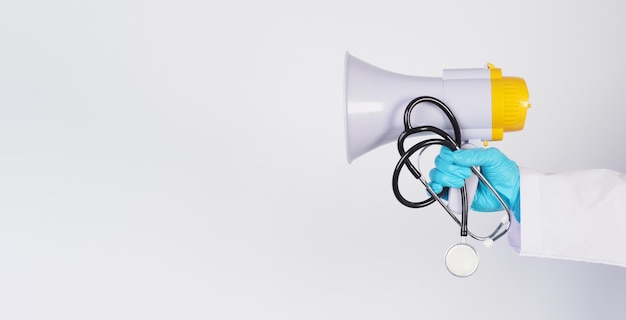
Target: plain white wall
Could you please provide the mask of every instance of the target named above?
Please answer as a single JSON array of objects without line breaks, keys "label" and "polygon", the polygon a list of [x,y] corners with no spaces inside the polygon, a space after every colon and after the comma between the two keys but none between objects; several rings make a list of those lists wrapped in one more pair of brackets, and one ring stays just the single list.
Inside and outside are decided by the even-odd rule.
[{"label": "plain white wall", "polygon": [[393,146],[384,146],[348,165],[345,159],[342,105],[343,62],[345,50],[382,68],[408,74],[440,77],[443,68],[480,67],[491,61],[509,75],[526,78],[533,104],[524,131],[506,135],[504,142],[493,143],[521,165],[549,171],[604,167],[626,172],[624,104],[626,5],[619,1],[277,1],[3,1],[0,7],[0,319],[435,319],[503,317],[510,319],[620,319],[626,288],[626,269],[565,261],[519,258],[501,241],[490,250],[480,249],[483,264],[473,277],[459,280],[446,273],[441,254],[458,239],[456,229],[439,208],[412,210],[399,205],[391,193],[390,178],[397,156]]}]

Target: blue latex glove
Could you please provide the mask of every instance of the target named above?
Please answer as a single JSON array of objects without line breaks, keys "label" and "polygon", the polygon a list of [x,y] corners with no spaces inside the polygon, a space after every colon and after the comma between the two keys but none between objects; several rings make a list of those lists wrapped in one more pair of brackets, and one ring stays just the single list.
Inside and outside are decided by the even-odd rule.
[{"label": "blue latex glove", "polygon": [[[516,220],[520,221],[519,203],[520,195],[520,178],[519,169],[517,165],[496,148],[460,150],[453,151],[443,146],[435,161],[436,167],[430,171],[431,187],[436,193],[440,193],[444,187],[461,188],[465,181],[472,174],[470,166],[481,166],[481,172],[503,199],[507,205],[514,213]],[[488,188],[483,183],[479,182],[471,208],[476,211],[489,212],[503,210],[502,205]]]}]

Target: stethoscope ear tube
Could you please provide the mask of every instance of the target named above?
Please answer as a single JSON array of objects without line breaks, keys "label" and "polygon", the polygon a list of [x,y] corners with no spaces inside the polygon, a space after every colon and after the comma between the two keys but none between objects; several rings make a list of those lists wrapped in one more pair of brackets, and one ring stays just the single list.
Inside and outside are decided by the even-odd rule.
[{"label": "stethoscope ear tube", "polygon": [[[426,139],[428,140],[421,141],[410,148],[406,151],[404,151],[403,146],[399,146],[401,155],[400,159],[397,163],[392,176],[392,187],[397,200],[404,205],[411,208],[419,208],[427,206],[431,204],[440,198],[430,187],[427,182],[422,176],[421,172],[410,162],[409,158],[422,149],[434,145],[442,145],[456,151],[456,145],[446,140],[438,139]],[[405,165],[408,169],[411,172],[415,178],[421,181],[427,189],[431,196],[427,199],[422,201],[414,202],[407,200],[401,193],[399,189],[399,177],[400,173]],[[444,193],[447,188],[440,193],[440,194]]]}]

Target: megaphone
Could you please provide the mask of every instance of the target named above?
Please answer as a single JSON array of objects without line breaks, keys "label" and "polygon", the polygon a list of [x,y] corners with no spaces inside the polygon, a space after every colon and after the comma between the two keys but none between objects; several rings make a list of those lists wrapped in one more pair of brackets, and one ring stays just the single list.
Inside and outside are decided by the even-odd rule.
[{"label": "megaphone", "polygon": [[[527,110],[530,106],[528,90],[524,79],[516,77],[502,77],[502,70],[490,64],[482,68],[454,69],[444,69],[442,77],[427,77],[407,75],[384,70],[358,59],[347,52],[345,58],[345,81],[344,86],[345,131],[347,158],[349,162],[378,147],[396,140],[404,130],[403,113],[408,103],[416,97],[425,96],[435,97],[443,102],[452,110],[458,121],[464,140],[498,141],[503,139],[504,132],[523,130]],[[435,108],[424,106],[410,119],[413,125],[430,125],[450,132],[453,128],[441,112]]]},{"label": "megaphone", "polygon": [[[513,213],[497,192],[475,167],[471,168],[474,176],[466,181],[465,186],[449,193],[449,205],[433,191],[418,169],[412,164],[409,156],[433,144],[440,144],[455,150],[467,145],[502,140],[505,132],[516,131],[523,129],[529,104],[529,95],[524,79],[516,77],[503,77],[501,70],[488,63],[484,68],[444,69],[442,77],[425,77],[400,74],[376,67],[346,53],[345,60],[345,130],[347,157],[349,162],[389,142],[398,140],[398,150],[401,157],[394,171],[392,183],[396,197],[402,204],[412,208],[420,208],[438,201],[461,228],[461,242],[451,247],[446,254],[446,266],[453,275],[464,277],[473,274],[478,265],[478,253],[465,241],[468,234],[488,247],[509,230]],[[507,214],[489,236],[478,236],[468,230],[468,206],[479,180],[488,187],[502,205]],[[425,201],[413,202],[404,198],[398,188],[399,172],[405,166],[425,187],[431,197]],[[426,139],[405,150],[403,141],[411,135],[431,132],[439,135],[444,139]],[[412,112],[419,103],[419,112]],[[455,215],[461,215],[460,221]]]}]

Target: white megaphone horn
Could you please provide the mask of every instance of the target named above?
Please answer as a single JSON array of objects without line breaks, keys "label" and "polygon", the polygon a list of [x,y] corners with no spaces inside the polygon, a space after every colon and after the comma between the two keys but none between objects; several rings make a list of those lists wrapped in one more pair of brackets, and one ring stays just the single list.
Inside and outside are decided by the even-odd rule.
[{"label": "white megaphone horn", "polygon": [[[463,69],[445,69],[442,77],[425,77],[405,75],[384,70],[367,63],[346,53],[345,60],[345,123],[347,158],[349,162],[378,147],[396,140],[405,129],[404,122],[404,110],[415,97],[428,96],[437,98],[451,109],[458,121],[464,141],[474,140],[491,141],[502,140],[504,132],[521,130],[524,126],[527,109],[531,106],[528,102],[528,91],[524,79],[515,77],[503,77],[501,70],[490,64],[483,68]],[[440,110],[425,103],[419,110],[411,115],[411,122],[413,126],[426,125],[433,126],[452,133],[452,128],[448,120]]]}]

